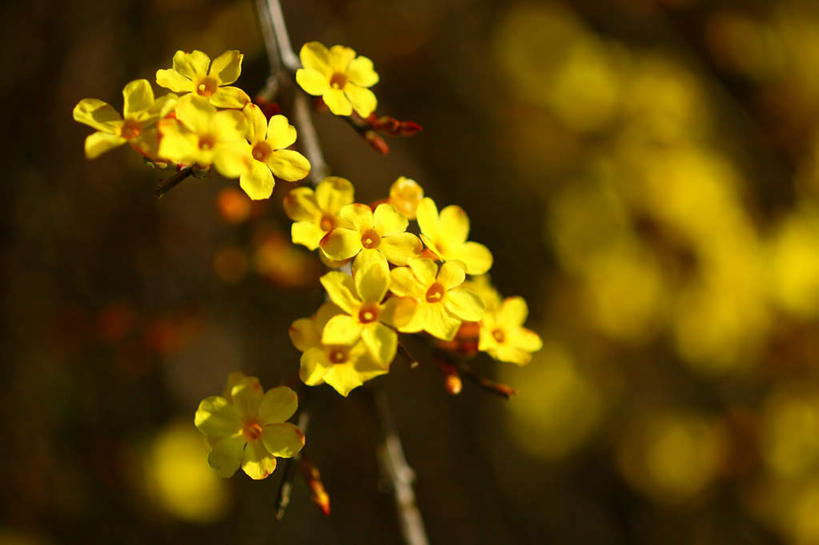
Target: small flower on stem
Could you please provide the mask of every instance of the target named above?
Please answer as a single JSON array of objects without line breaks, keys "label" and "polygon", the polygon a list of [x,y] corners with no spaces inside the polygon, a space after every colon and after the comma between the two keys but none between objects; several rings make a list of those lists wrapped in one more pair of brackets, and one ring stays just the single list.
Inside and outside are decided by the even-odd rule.
[{"label": "small flower on stem", "polygon": [[535,332],[523,327],[528,315],[528,308],[524,299],[520,297],[509,297],[504,300],[498,308],[486,312],[481,322],[479,350],[484,351],[497,360],[514,363],[518,365],[526,365],[531,359],[531,353],[538,351],[542,348],[542,340]]},{"label": "small flower on stem", "polygon": [[428,248],[433,252],[443,261],[459,261],[465,266],[465,272],[471,275],[480,275],[485,273],[491,268],[493,260],[492,254],[484,245],[467,240],[470,228],[469,218],[461,207],[454,205],[447,206],[439,213],[435,202],[429,198],[424,198],[417,208],[417,219],[422,239]]},{"label": "small flower on stem", "polygon": [[172,69],[161,69],[156,72],[156,83],[177,93],[191,93],[204,99],[214,106],[220,108],[242,108],[251,100],[242,89],[229,85],[238,79],[241,73],[242,54],[236,50],[228,50],[212,61],[206,54],[197,50],[188,53],[180,50],[174,54]]},{"label": "small flower on stem", "polygon": [[311,250],[316,250],[323,237],[338,227],[353,227],[348,221],[340,217],[339,213],[342,208],[354,202],[354,187],[348,180],[338,177],[326,177],[314,190],[308,187],[300,187],[292,190],[284,197],[283,204],[286,214],[294,222],[291,228],[291,235],[293,244],[300,244]]}]

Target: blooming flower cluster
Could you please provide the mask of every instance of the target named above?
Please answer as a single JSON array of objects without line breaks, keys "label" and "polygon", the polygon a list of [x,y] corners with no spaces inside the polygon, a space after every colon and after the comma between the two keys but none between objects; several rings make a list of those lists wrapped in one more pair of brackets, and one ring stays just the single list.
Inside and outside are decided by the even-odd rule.
[{"label": "blooming flower cluster", "polygon": [[[470,222],[464,210],[454,204],[439,211],[433,199],[423,197],[423,190],[415,181],[402,177],[391,186],[389,199],[370,205],[354,202],[354,186],[344,178],[328,177],[314,189],[302,187],[289,191],[283,202],[286,213],[294,222],[291,228],[292,241],[319,252],[325,264],[334,269],[320,279],[329,299],[313,317],[299,319],[292,324],[290,334],[294,345],[302,351],[300,377],[308,385],[328,384],[345,396],[369,379],[387,372],[397,353],[399,333],[426,333],[442,341],[452,341],[465,323],[480,323],[480,349],[498,360],[524,365],[543,344],[537,334],[523,326],[529,310],[520,296],[502,300],[484,276],[468,281],[466,275],[484,275],[492,267],[492,254],[484,245],[469,240]],[[410,219],[416,219],[418,234],[409,231]]]},{"label": "blooming flower cluster", "polygon": [[205,53],[176,51],[171,68],[156,71],[156,84],[174,92],[156,99],[149,81],[142,79],[128,83],[123,90],[124,106],[122,116],[112,106],[98,99],[82,99],[74,109],[74,119],[98,130],[86,139],[85,150],[88,159],[94,158],[111,149],[127,143],[155,163],[206,169],[212,167],[226,178],[238,178],[241,187],[251,199],[264,199],[271,196],[276,178],[291,182],[303,179],[310,171],[310,162],[300,153],[291,149],[297,138],[296,130],[284,115],[274,115],[268,120],[242,89],[230,85],[240,77],[243,54],[231,49],[212,61]]}]

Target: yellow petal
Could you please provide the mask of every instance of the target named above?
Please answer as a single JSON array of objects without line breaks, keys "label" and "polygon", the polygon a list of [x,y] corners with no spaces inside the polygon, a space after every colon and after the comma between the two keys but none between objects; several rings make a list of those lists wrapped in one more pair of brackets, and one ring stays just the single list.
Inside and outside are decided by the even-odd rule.
[{"label": "yellow petal", "polygon": [[265,116],[261,109],[256,104],[247,103],[242,111],[246,120],[247,138],[252,144],[261,141],[265,140],[267,129],[267,121]]},{"label": "yellow petal", "polygon": [[413,233],[399,233],[383,237],[380,244],[379,249],[385,256],[390,263],[401,266],[406,265],[410,259],[418,257],[423,252],[423,246],[420,240]]},{"label": "yellow petal", "polygon": [[196,427],[206,436],[210,438],[219,438],[236,434],[241,428],[241,421],[240,416],[235,407],[228,403],[227,399],[221,396],[210,396],[201,401],[195,414],[194,422]]},{"label": "yellow petal", "polygon": [[224,86],[218,88],[216,92],[209,97],[210,103],[219,108],[240,109],[251,102],[250,98],[241,88],[230,86]]},{"label": "yellow petal", "polygon": [[329,50],[330,67],[337,73],[346,74],[349,65],[356,56],[356,52],[352,49],[346,46],[334,45]]},{"label": "yellow petal", "polygon": [[415,314],[417,307],[417,301],[408,297],[390,297],[384,304],[380,316],[380,320],[389,325],[400,329],[410,323]]},{"label": "yellow petal", "polygon": [[145,79],[139,79],[130,82],[124,87],[123,92],[124,105],[123,114],[125,118],[134,118],[139,114],[148,110],[154,105],[154,95],[150,83]]},{"label": "yellow petal", "polygon": [[263,397],[263,389],[257,377],[246,377],[236,384],[231,390],[232,403],[239,415],[243,420],[252,419],[256,419],[258,415],[258,409]]},{"label": "yellow petal", "polygon": [[152,107],[147,111],[137,116],[137,119],[142,122],[145,126],[153,124],[159,119],[164,117],[174,110],[178,101],[178,97],[174,93],[169,93],[160,97],[155,100]]},{"label": "yellow petal", "polygon": [[342,272],[332,271],[322,276],[319,280],[326,290],[329,298],[344,311],[352,315],[356,315],[361,304],[360,300],[356,294],[355,287],[352,277],[348,274]]},{"label": "yellow petal", "polygon": [[328,321],[323,330],[322,335],[322,343],[325,345],[340,345],[347,346],[352,345],[358,341],[361,336],[363,325],[351,316],[344,314],[334,316]]},{"label": "yellow petal", "polygon": [[365,258],[366,262],[358,266],[354,276],[354,280],[357,292],[363,302],[369,302],[380,303],[386,294],[390,283],[390,272],[387,262],[382,258],[376,257],[378,252],[371,252],[375,255],[371,258]]},{"label": "yellow petal", "polygon": [[543,345],[542,340],[538,334],[531,330],[522,327],[512,329],[508,332],[508,336],[507,340],[508,344],[525,351],[530,352],[534,352],[540,350]]},{"label": "yellow petal", "polygon": [[438,238],[439,232],[439,217],[437,207],[431,198],[425,197],[419,205],[416,212],[418,225],[421,232],[427,236],[434,240]]},{"label": "yellow petal", "polygon": [[351,83],[361,87],[370,87],[376,84],[379,80],[378,74],[374,71],[373,62],[368,58],[363,56],[359,56],[349,63],[347,70],[347,75]]},{"label": "yellow petal", "polygon": [[374,227],[374,216],[372,211],[369,206],[358,203],[353,203],[342,208],[339,214],[340,216],[350,222],[358,231],[362,233]]},{"label": "yellow petal", "polygon": [[339,213],[342,207],[354,202],[354,188],[351,182],[344,178],[331,176],[324,179],[317,187],[315,193],[316,202],[321,210],[334,215]]},{"label": "yellow petal", "polygon": [[210,444],[212,449],[208,457],[208,463],[222,477],[226,478],[232,476],[239,468],[242,462],[244,454],[244,449],[246,442],[244,437],[240,434],[223,438]]},{"label": "yellow petal", "polygon": [[435,254],[437,260],[443,260],[442,254],[444,253],[441,248],[437,245],[435,241],[423,233],[419,235],[423,243],[431,252]]},{"label": "yellow petal", "polygon": [[328,88],[322,95],[323,100],[333,114],[343,116],[349,116],[352,112],[352,106],[350,101],[341,89],[334,89]]},{"label": "yellow petal", "polygon": [[459,264],[448,262],[443,264],[439,270],[437,277],[437,279],[446,290],[450,290],[459,286],[465,281],[465,271]]},{"label": "yellow petal", "polygon": [[160,69],[156,71],[155,80],[160,87],[166,88],[176,93],[194,92],[194,84],[192,80],[184,76],[178,72],[172,69]]},{"label": "yellow petal", "polygon": [[[211,118],[209,127],[206,131],[215,137],[218,142],[234,142],[238,141],[247,144],[244,138],[246,118],[239,111],[233,110],[216,112]],[[248,155],[250,154],[249,144],[247,147]]]},{"label": "yellow petal", "polygon": [[462,321],[447,311],[442,303],[431,304],[423,305],[418,308],[426,308],[426,314],[424,317],[424,329],[433,336],[446,341],[452,341],[461,325]]},{"label": "yellow petal", "polygon": [[329,52],[324,45],[317,41],[313,41],[304,44],[301,49],[299,55],[303,68],[315,70],[322,74],[329,76],[332,71],[330,64],[330,57]]},{"label": "yellow petal", "polygon": [[465,288],[457,288],[447,292],[444,298],[444,305],[448,311],[460,319],[468,321],[479,321],[483,316],[485,309],[485,304],[478,294]]},{"label": "yellow petal", "polygon": [[507,328],[511,328],[520,326],[524,324],[528,316],[528,307],[526,301],[521,297],[516,296],[507,298],[502,302],[501,307],[498,313],[498,322]]},{"label": "yellow petal", "polygon": [[210,62],[210,58],[203,52],[196,50],[189,53],[180,50],[176,52],[173,58],[173,69],[180,74],[188,79],[193,80],[200,76],[206,76]]},{"label": "yellow petal", "polygon": [[388,366],[393,360],[397,350],[397,333],[388,327],[378,322],[366,325],[361,334],[362,339],[372,355],[377,361]]},{"label": "yellow petal", "polygon": [[304,221],[291,224],[291,239],[294,244],[300,244],[311,250],[317,249],[321,240],[327,234],[315,224],[311,222]]},{"label": "yellow petal", "polygon": [[176,118],[188,129],[198,134],[204,134],[209,130],[211,121],[216,113],[215,107],[210,104],[207,99],[191,94],[187,94],[178,101],[176,109]]},{"label": "yellow petal", "polygon": [[255,160],[251,160],[250,168],[244,171],[240,177],[240,186],[251,199],[256,200],[265,199],[269,198],[272,194],[275,183],[275,181],[269,169],[265,164]]},{"label": "yellow petal", "polygon": [[426,287],[421,284],[411,270],[407,267],[396,267],[390,271],[390,291],[399,296],[417,298],[422,297]]},{"label": "yellow petal", "polygon": [[440,235],[445,247],[454,247],[463,244],[467,239],[470,228],[469,220],[467,215],[461,207],[454,205],[446,206],[440,213],[439,220]]},{"label": "yellow petal", "polygon": [[324,254],[332,260],[341,261],[354,257],[362,248],[360,234],[357,230],[342,228],[336,228],[325,236],[320,242],[320,246]]},{"label": "yellow petal", "polygon": [[266,166],[253,160],[250,154],[250,149],[248,144],[243,140],[239,142],[231,142],[219,144],[214,148],[213,157],[213,164],[222,176],[229,178],[236,178],[242,175],[251,168],[250,164],[253,163],[259,164],[264,170],[268,170]]},{"label": "yellow petal", "polygon": [[342,309],[330,301],[327,301],[321,305],[316,313],[316,322],[317,328],[321,331],[329,320],[334,316],[343,313]]},{"label": "yellow petal", "polygon": [[500,361],[513,363],[519,365],[524,365],[530,362],[532,357],[530,352],[525,351],[514,347],[502,345],[490,353],[494,358]]},{"label": "yellow petal", "polygon": [[306,187],[301,187],[290,190],[283,200],[283,206],[286,213],[291,220],[300,222],[305,221],[312,222],[318,219],[321,215],[314,191]]},{"label": "yellow petal", "polygon": [[314,69],[306,68],[296,70],[296,81],[303,90],[309,94],[315,96],[321,96],[330,89],[329,77]]},{"label": "yellow petal", "polygon": [[408,261],[408,264],[413,273],[421,284],[426,287],[430,286],[435,281],[438,271],[438,267],[432,260],[424,258],[413,258]]},{"label": "yellow petal", "polygon": [[310,386],[318,385],[324,382],[324,376],[333,364],[328,361],[323,348],[315,347],[304,352],[300,359],[300,363],[299,378],[306,384]]},{"label": "yellow petal", "polygon": [[241,73],[241,67],[243,56],[238,50],[230,50],[223,53],[213,60],[209,73],[211,76],[215,76],[219,81],[220,85],[228,85],[236,81],[239,77]]},{"label": "yellow petal", "polygon": [[293,424],[285,423],[265,425],[262,434],[262,440],[266,449],[275,456],[289,458],[294,456],[300,452],[305,443],[305,437],[303,432]]},{"label": "yellow petal", "polygon": [[257,480],[261,480],[267,477],[274,472],[277,464],[275,457],[269,454],[262,442],[257,440],[248,442],[244,450],[242,465],[241,466],[244,472],[252,479]]},{"label": "yellow petal", "polygon": [[408,219],[399,213],[393,205],[384,203],[377,206],[373,214],[374,218],[374,226],[376,231],[381,235],[390,235],[396,233],[400,233],[405,231],[408,225]]},{"label": "yellow petal", "polygon": [[283,422],[290,418],[296,411],[298,407],[298,398],[295,392],[289,388],[284,386],[280,386],[271,389],[265,393],[258,410],[259,422],[264,425]]},{"label": "yellow petal", "polygon": [[195,134],[187,130],[175,119],[162,119],[158,124],[159,131],[163,137],[160,140],[158,153],[161,158],[177,163],[190,164],[194,162],[198,151],[198,139]]},{"label": "yellow petal", "polygon": [[288,119],[283,115],[273,115],[270,119],[266,134],[266,140],[274,150],[278,150],[286,148],[294,144],[296,140],[297,134],[295,127],[289,123]]},{"label": "yellow petal", "polygon": [[491,269],[493,262],[493,257],[490,251],[482,244],[470,241],[456,248],[447,254],[447,259],[457,260],[461,262],[465,265],[467,273],[471,275],[483,275]]},{"label": "yellow petal", "polygon": [[288,331],[292,343],[299,351],[304,352],[311,348],[320,345],[320,333],[316,327],[313,319],[309,318],[302,318],[293,322]]},{"label": "yellow petal", "polygon": [[[351,104],[356,113],[363,118],[367,118],[377,108],[377,100],[373,92],[368,89],[349,83],[344,88],[344,93]],[[341,114],[345,116],[350,114]]]},{"label": "yellow petal", "polygon": [[310,173],[311,166],[308,160],[300,153],[296,151],[284,149],[275,151],[271,153],[266,163],[270,170],[279,178],[286,181],[297,181],[306,177]]},{"label": "yellow petal", "polygon": [[118,133],[118,128],[122,121],[121,115],[110,105],[100,100],[87,98],[80,101],[75,107],[73,111],[73,119],[78,122],[85,124],[100,131],[111,133]]},{"label": "yellow petal", "polygon": [[86,138],[84,146],[85,154],[88,159],[94,159],[103,153],[122,145],[127,140],[117,135],[99,131],[93,133]]}]

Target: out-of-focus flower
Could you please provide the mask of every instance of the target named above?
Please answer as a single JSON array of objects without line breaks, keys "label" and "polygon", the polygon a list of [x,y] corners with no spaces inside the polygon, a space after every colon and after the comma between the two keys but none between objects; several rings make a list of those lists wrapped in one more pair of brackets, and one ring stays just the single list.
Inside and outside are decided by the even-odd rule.
[{"label": "out-of-focus flower", "polygon": [[334,45],[328,50],[323,44],[314,41],[304,44],[300,51],[300,57],[303,67],[296,72],[296,81],[308,93],[314,96],[320,96],[335,115],[349,116],[353,110],[360,116],[366,119],[377,107],[377,97],[367,88],[376,84],[380,78],[373,68],[373,62],[366,57],[356,56],[356,52],[349,47]]},{"label": "out-of-focus flower", "polygon": [[177,93],[191,93],[203,98],[215,107],[224,108],[242,108],[251,101],[248,96],[241,88],[229,86],[240,77],[243,55],[237,50],[226,51],[211,62],[210,58],[203,52],[196,50],[189,53],[180,50],[174,54],[172,69],[161,69],[156,72],[156,83]]},{"label": "out-of-focus flower", "polygon": [[505,299],[498,309],[491,312],[487,311],[481,321],[479,350],[484,351],[497,360],[523,365],[529,363],[532,353],[542,349],[542,341],[536,333],[523,327],[528,315],[528,307],[524,299],[520,297],[511,297]]},{"label": "out-of-focus flower", "polygon": [[297,136],[296,130],[283,115],[273,115],[268,122],[260,108],[253,104],[247,104],[243,110],[247,121],[247,138],[250,143],[246,168],[240,177],[240,187],[253,199],[265,199],[271,196],[275,183],[273,175],[287,181],[296,181],[304,178],[310,172],[311,164],[301,153],[293,150],[285,149],[295,143]]},{"label": "out-of-focus flower", "polygon": [[177,99],[176,95],[168,94],[156,99],[148,81],[142,78],[128,83],[122,91],[124,104],[122,116],[112,106],[100,100],[88,98],[81,100],[72,111],[74,120],[98,130],[85,139],[85,154],[88,159],[93,159],[106,152],[127,142],[144,154],[155,153],[157,136],[155,126],[158,120],[173,110]]},{"label": "out-of-focus flower", "polygon": [[416,305],[414,300],[408,298],[392,297],[381,303],[387,293],[390,281],[390,272],[387,262],[378,254],[357,266],[353,276],[343,272],[331,271],[320,278],[329,298],[345,312],[332,317],[323,328],[322,343],[332,345],[342,345],[351,346],[361,339],[379,363],[389,365],[394,358],[397,350],[397,332],[388,326],[399,327],[405,324],[414,314]]},{"label": "out-of-focus flower", "polygon": [[219,213],[223,220],[228,223],[235,224],[241,223],[247,220],[251,213],[251,204],[246,195],[233,187],[225,187],[219,191],[216,201],[216,206]]},{"label": "out-of-focus flower", "polygon": [[303,352],[300,362],[300,378],[306,384],[312,386],[327,383],[345,397],[354,389],[371,379],[388,372],[390,364],[379,363],[372,355],[362,340],[351,346],[323,344],[322,339],[322,331],[330,319],[343,312],[334,304],[329,302],[322,305],[313,317],[296,320],[291,326],[289,332],[291,340],[296,348]]},{"label": "out-of-focus flower", "polygon": [[486,310],[486,312],[494,312],[499,309],[502,301],[499,293],[491,283],[489,275],[481,275],[472,277],[464,282],[463,286],[477,293],[484,302]]},{"label": "out-of-focus flower", "polygon": [[423,258],[411,258],[408,263],[409,267],[397,267],[391,271],[390,291],[399,296],[413,298],[418,304],[414,317],[400,329],[407,332],[425,331],[438,338],[449,342],[454,338],[463,321],[478,321],[484,316],[485,304],[476,293],[462,286],[465,276],[463,268],[455,263],[445,263],[439,268],[432,260]]},{"label": "out-of-focus flower", "polygon": [[321,240],[320,246],[325,255],[331,259],[339,261],[347,260],[360,254],[380,253],[393,265],[406,265],[408,260],[421,254],[423,247],[422,243],[414,234],[406,232],[408,224],[407,218],[399,214],[391,204],[380,204],[374,211],[366,205],[354,203],[342,208],[339,215],[349,223],[351,227],[337,227]]},{"label": "out-of-focus flower", "polygon": [[195,425],[206,436],[211,447],[208,462],[222,477],[231,477],[240,466],[246,474],[255,480],[264,479],[276,469],[276,457],[293,457],[303,448],[305,436],[298,427],[285,421],[296,411],[298,402],[295,392],[286,387],[278,387],[264,392],[257,378],[233,376],[229,397],[211,396],[201,402],[195,416]]},{"label": "out-of-focus flower", "polygon": [[424,198],[417,208],[417,219],[421,234],[421,238],[428,248],[433,252],[443,261],[458,261],[463,264],[466,272],[471,275],[480,275],[485,273],[491,268],[493,260],[492,254],[484,245],[467,240],[470,228],[469,218],[461,207],[454,205],[447,206],[439,213],[435,202],[429,198]]},{"label": "out-of-focus flower", "polygon": [[302,187],[291,190],[284,198],[283,205],[288,217],[294,222],[291,228],[291,235],[293,244],[300,244],[311,250],[317,249],[322,238],[337,227],[353,227],[350,223],[339,215],[341,208],[354,202],[354,187],[348,180],[338,177],[326,177],[314,190],[307,187]]},{"label": "out-of-focus flower", "polygon": [[409,219],[415,219],[417,208],[424,196],[423,189],[415,180],[401,176],[391,185],[388,202],[394,206],[397,211]]}]

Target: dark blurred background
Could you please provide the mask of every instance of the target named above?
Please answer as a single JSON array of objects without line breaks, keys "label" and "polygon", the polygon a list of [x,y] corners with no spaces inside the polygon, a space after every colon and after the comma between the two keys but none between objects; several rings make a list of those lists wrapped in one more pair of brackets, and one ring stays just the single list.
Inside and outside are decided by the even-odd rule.
[{"label": "dark blurred background", "polygon": [[[375,61],[380,112],[419,122],[425,130],[409,140],[391,140],[392,154],[379,157],[341,120],[324,115],[316,121],[332,172],[354,181],[359,201],[380,199],[399,175],[414,177],[439,204],[460,203],[472,218],[472,237],[494,251],[493,281],[505,295],[525,295],[531,306],[530,326],[544,336],[545,347],[526,368],[477,359],[479,372],[517,388],[519,394],[508,403],[469,386],[457,398],[447,395],[428,348],[413,346],[423,365],[412,371],[401,358],[383,379],[417,480],[416,489],[432,543],[541,544],[818,544],[819,533],[819,7],[813,0],[583,0],[560,2],[449,0],[355,0],[331,2],[285,0],[284,8],[295,47],[310,40],[349,45]],[[263,543],[378,544],[401,543],[391,495],[380,484],[375,452],[378,431],[372,408],[360,391],[345,400],[327,387],[311,389],[313,416],[306,452],[320,468],[333,505],[329,519],[315,510],[301,480],[283,522],[272,516],[280,471],[266,481],[221,480],[207,467],[205,446],[191,419],[200,398],[220,392],[228,372],[239,369],[259,376],[266,387],[293,382],[299,359],[286,334],[290,321],[311,314],[321,301],[316,256],[290,246],[280,198],[292,185],[280,181],[271,202],[250,206],[230,180],[188,180],[159,201],[152,194],[160,173],[124,149],[87,162],[81,149],[89,129],[71,121],[71,109],[82,97],[98,97],[120,108],[122,86],[168,65],[176,49],[201,49],[213,57],[235,47],[247,55],[239,85],[252,94],[264,83],[266,63],[253,1],[154,0],[53,2],[33,0],[2,5],[2,106],[6,121],[0,148],[6,172],[2,201],[2,382],[0,432],[0,544],[123,543]]]}]

